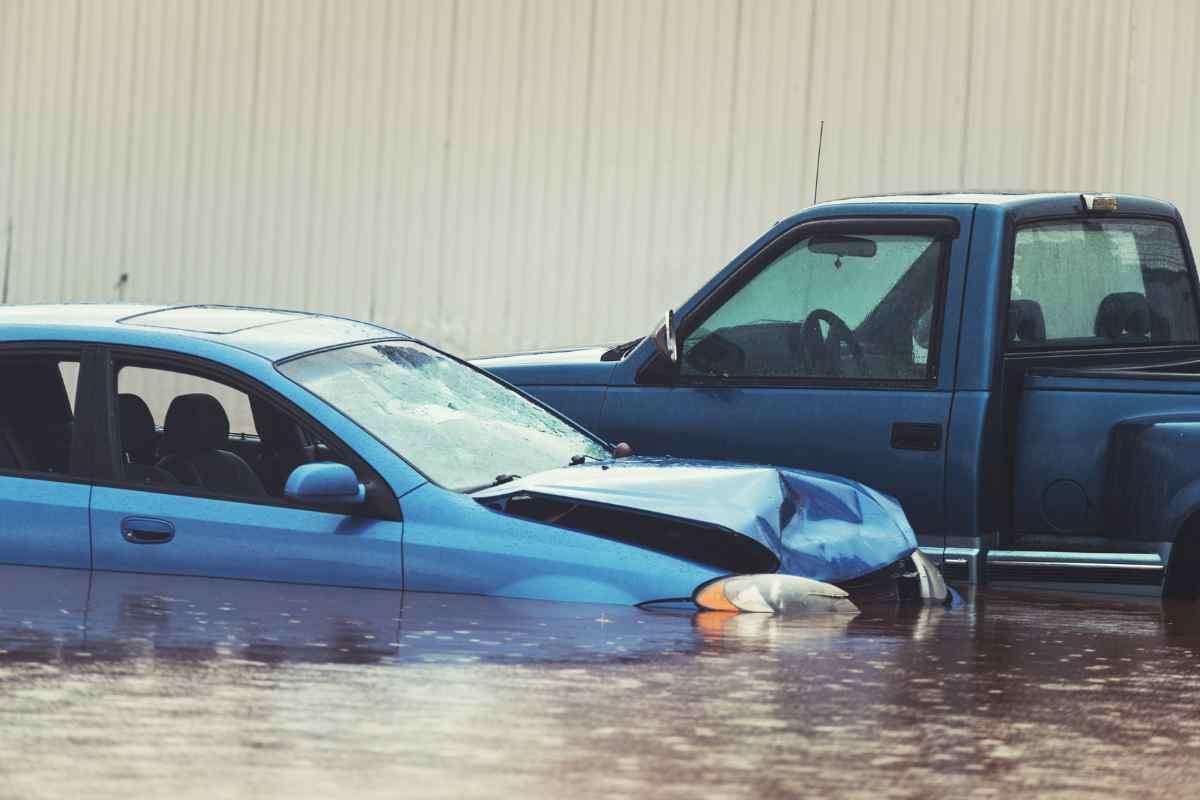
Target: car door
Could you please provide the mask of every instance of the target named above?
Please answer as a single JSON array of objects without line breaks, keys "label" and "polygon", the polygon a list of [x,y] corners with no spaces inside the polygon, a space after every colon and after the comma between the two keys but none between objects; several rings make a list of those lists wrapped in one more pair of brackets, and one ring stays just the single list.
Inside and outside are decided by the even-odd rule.
[{"label": "car door", "polygon": [[645,345],[617,369],[603,409],[601,432],[609,439],[630,441],[637,452],[742,461],[812,469],[851,477],[898,498],[926,546],[943,546],[945,436],[951,408],[957,316],[946,313],[946,296],[960,296],[967,246],[958,231],[969,230],[970,207],[946,207],[945,212],[913,217],[811,220],[782,231],[714,282],[712,290],[686,305],[678,331],[680,363],[674,368]]},{"label": "car door", "polygon": [[[105,394],[113,423],[104,435],[108,475],[97,479],[91,506],[95,570],[266,580],[368,588],[403,589],[402,526],[394,496],[371,467],[295,406],[246,377],[212,363],[179,357],[167,358],[114,349],[107,361]],[[348,464],[371,489],[366,506],[333,509],[298,506],[283,497],[282,485],[271,481],[279,453],[269,452],[253,427],[263,413],[277,414],[276,424],[291,423],[321,442],[321,447],[290,455],[289,469],[311,460],[330,460]]]},{"label": "car door", "polygon": [[91,556],[88,510],[90,487],[86,426],[75,418],[76,386],[83,350],[76,345],[14,343],[0,347],[0,563],[90,570]]}]

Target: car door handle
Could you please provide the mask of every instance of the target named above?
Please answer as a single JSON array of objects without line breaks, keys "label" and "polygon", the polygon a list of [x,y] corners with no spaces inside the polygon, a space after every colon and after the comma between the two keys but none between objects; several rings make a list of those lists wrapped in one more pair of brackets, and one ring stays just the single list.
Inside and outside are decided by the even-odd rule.
[{"label": "car door handle", "polygon": [[941,448],[942,432],[942,425],[930,423],[897,422],[892,425],[891,432],[891,448],[896,449],[927,451],[936,451]]},{"label": "car door handle", "polygon": [[154,518],[136,517],[130,517],[123,520],[121,526],[122,535],[129,543],[144,544],[160,544],[168,542],[173,539],[175,532],[174,526],[168,521]]}]

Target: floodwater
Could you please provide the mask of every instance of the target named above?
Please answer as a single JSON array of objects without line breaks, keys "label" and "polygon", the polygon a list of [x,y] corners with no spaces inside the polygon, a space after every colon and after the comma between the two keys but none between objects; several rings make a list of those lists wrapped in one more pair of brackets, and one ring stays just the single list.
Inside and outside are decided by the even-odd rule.
[{"label": "floodwater", "polygon": [[1153,597],[1058,591],[996,584],[954,609],[869,610],[857,617],[782,618],[689,613],[211,580],[0,567],[0,797],[176,798],[339,797],[916,797],[1181,797],[1200,792],[1200,612],[1195,605],[1168,608]]}]

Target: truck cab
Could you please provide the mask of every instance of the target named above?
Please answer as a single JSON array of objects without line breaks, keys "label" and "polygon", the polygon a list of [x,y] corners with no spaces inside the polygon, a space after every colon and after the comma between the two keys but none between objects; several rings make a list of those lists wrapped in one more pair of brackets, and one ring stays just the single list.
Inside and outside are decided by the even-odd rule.
[{"label": "truck cab", "polygon": [[806,468],[849,476],[898,498],[912,522],[923,549],[947,568],[981,581],[990,568],[1045,576],[1107,579],[1115,574],[1163,583],[1168,594],[1195,594],[1200,563],[1200,328],[1196,269],[1181,217],[1173,205],[1149,198],[1083,193],[979,193],[866,197],[823,203],[776,224],[645,336],[619,345],[487,358],[476,362],[612,440],[627,441],[640,453],[736,460]]}]

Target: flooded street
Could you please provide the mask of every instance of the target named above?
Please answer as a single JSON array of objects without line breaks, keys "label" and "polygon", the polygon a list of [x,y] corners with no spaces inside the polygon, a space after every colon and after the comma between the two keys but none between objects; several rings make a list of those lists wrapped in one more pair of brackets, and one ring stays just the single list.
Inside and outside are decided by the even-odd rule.
[{"label": "flooded street", "polygon": [[912,797],[931,789],[944,797],[1191,796],[1200,780],[1200,613],[1196,606],[1166,607],[1154,597],[1053,591],[997,583],[954,609],[870,610],[855,618],[790,619],[687,613],[224,581],[7,567],[0,577],[0,797],[333,797],[656,796],[661,797],[772,796]]}]

